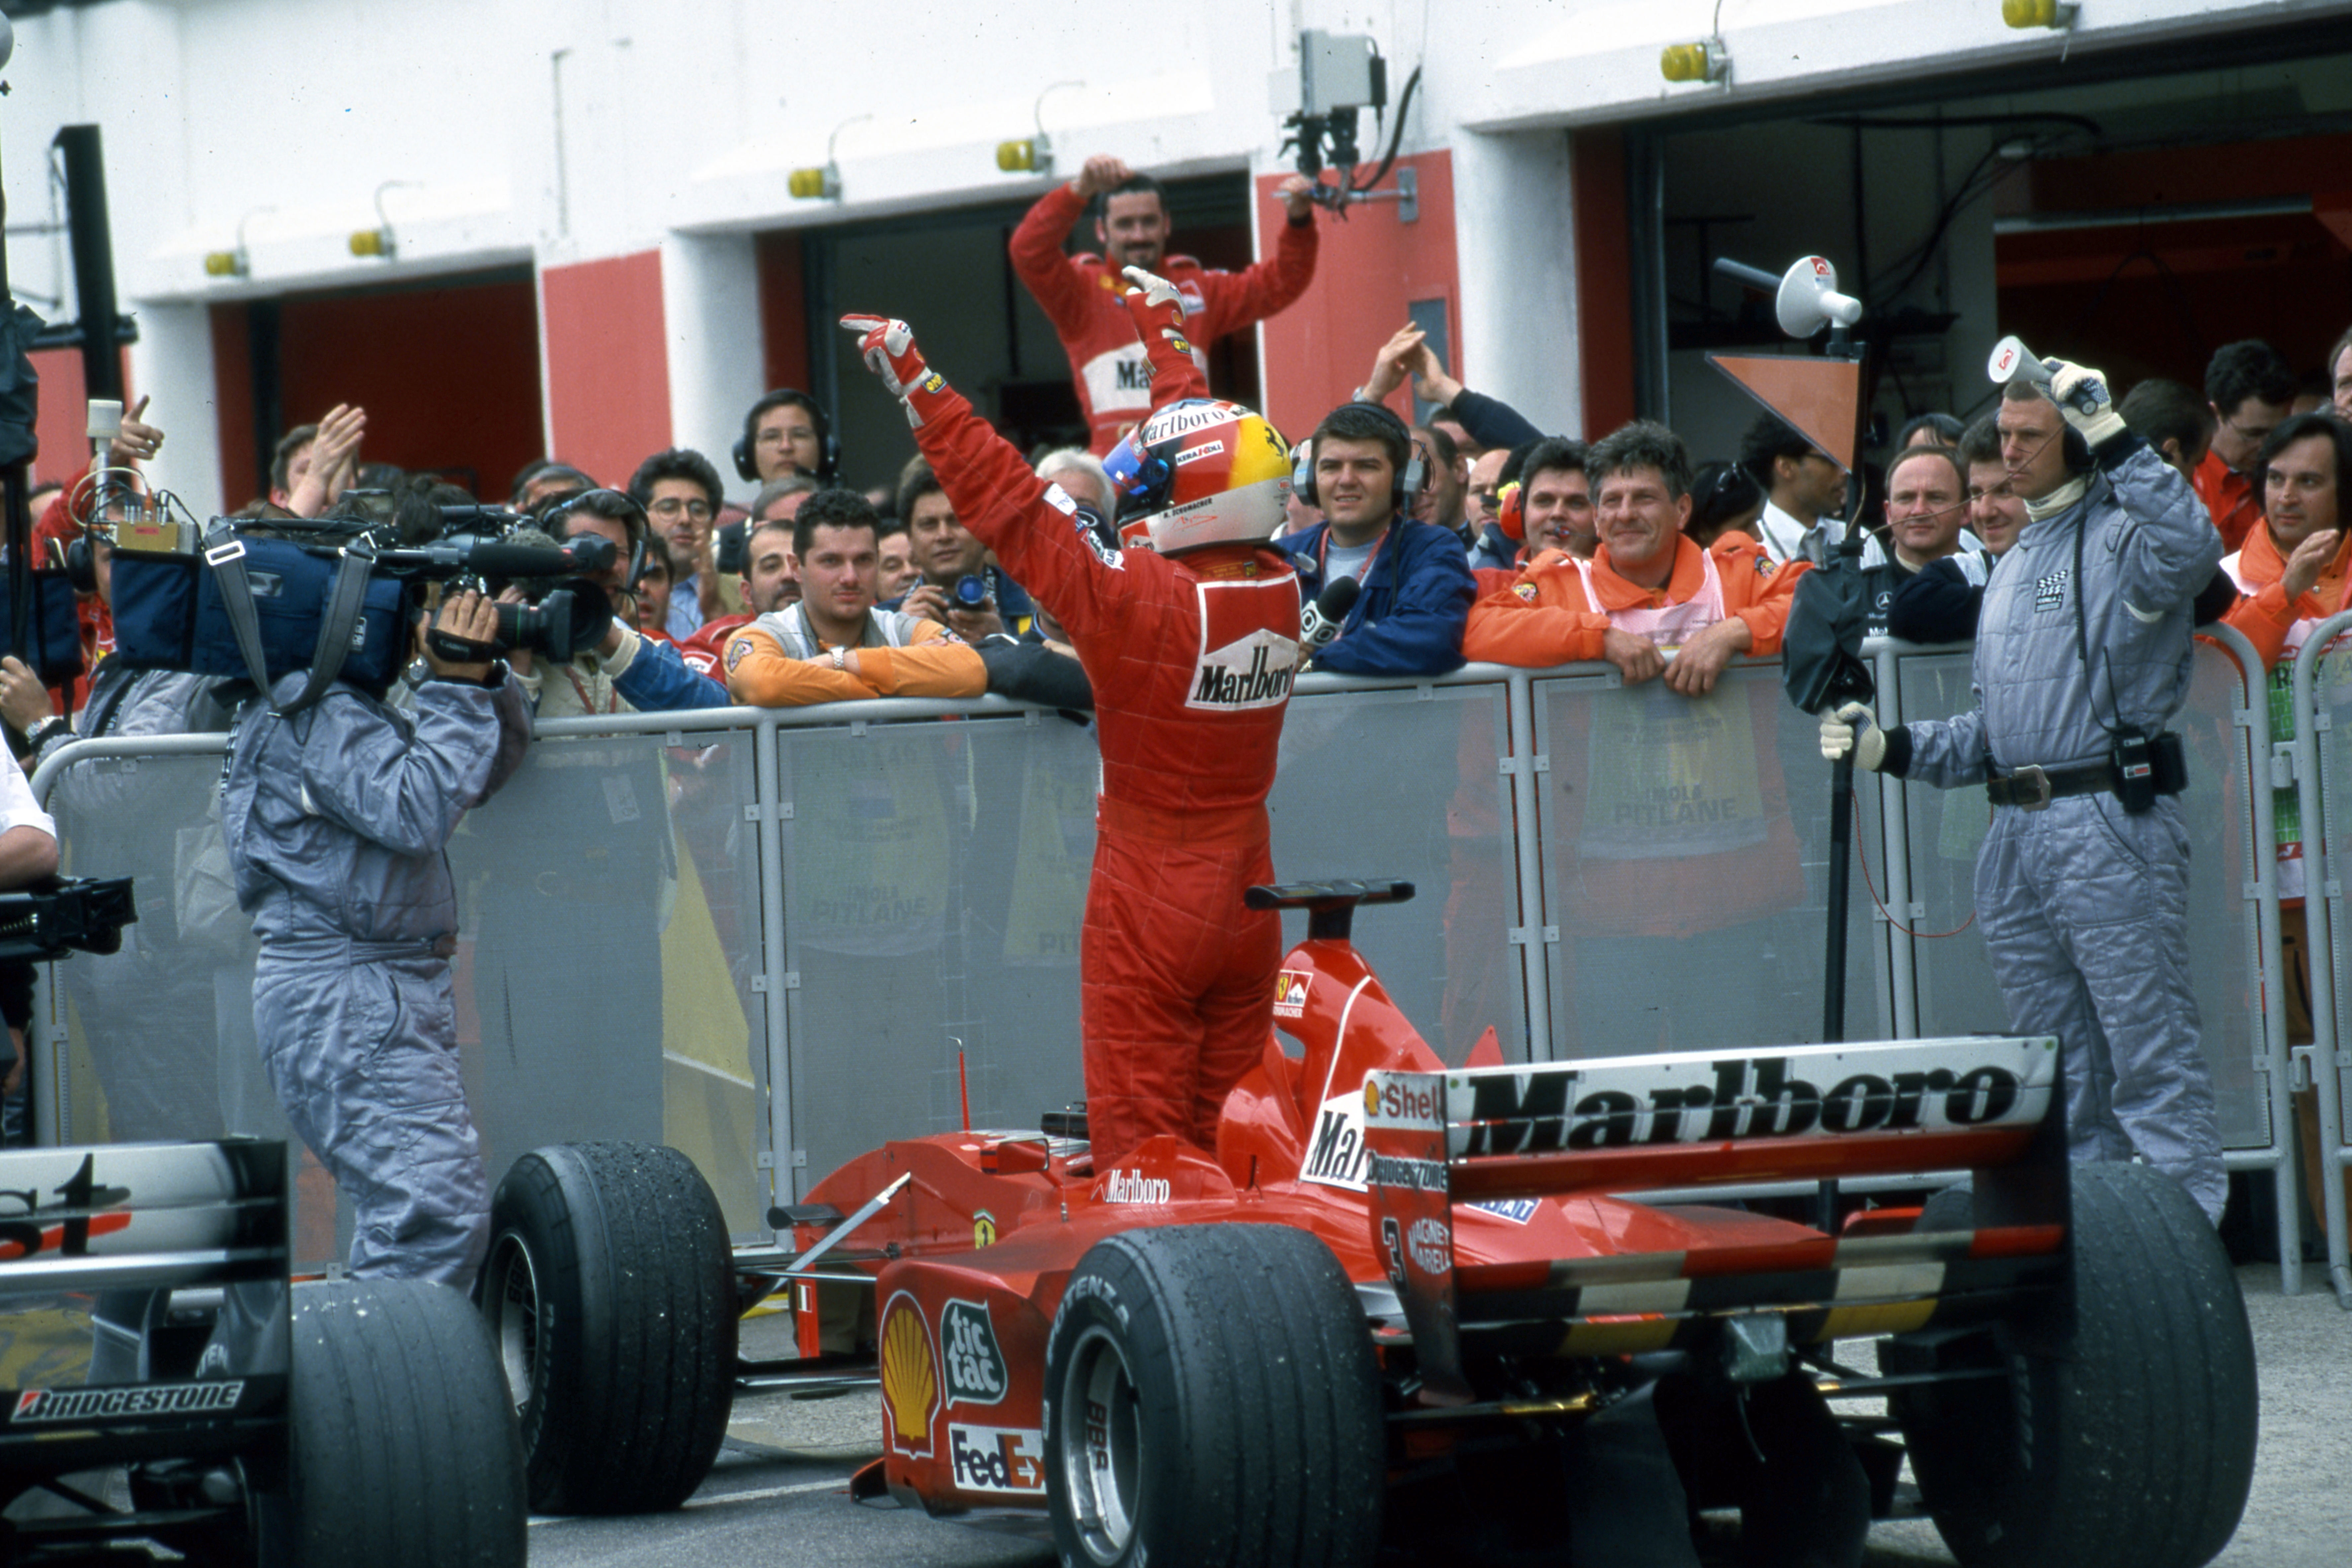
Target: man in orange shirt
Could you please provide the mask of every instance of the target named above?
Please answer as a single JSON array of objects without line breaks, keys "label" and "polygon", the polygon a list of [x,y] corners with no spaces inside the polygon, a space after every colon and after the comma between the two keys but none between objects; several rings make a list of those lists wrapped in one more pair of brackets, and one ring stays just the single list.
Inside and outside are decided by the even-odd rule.
[{"label": "man in orange shirt", "polygon": [[[1587,683],[1546,683],[1538,699],[1549,717],[1549,856],[1566,913],[1559,951],[1573,972],[1560,1047],[1570,1056],[1724,1047],[1752,1037],[1759,1016],[1789,1016],[1819,982],[1785,963],[1785,914],[1803,899],[1804,877],[1777,746],[1783,705],[1777,679],[1722,678],[1735,657],[1778,652],[1801,563],[1778,563],[1754,537],[1732,531],[1704,551],[1685,535],[1692,464],[1682,440],[1664,426],[1643,421],[1628,425],[1591,447],[1585,468],[1598,497],[1599,544],[1591,561],[1550,552],[1473,605],[1464,648],[1470,659],[1538,667],[1604,658],[1643,692],[1595,693]],[[1684,938],[1705,936],[1708,985],[1654,985]]]},{"label": "man in orange shirt", "polygon": [[1516,582],[1482,598],[1471,610],[1464,652],[1472,660],[1538,667],[1602,658],[1617,666],[1630,685],[1664,676],[1668,689],[1693,697],[1709,692],[1732,657],[1777,653],[1801,563],[1781,566],[1749,535],[1729,532],[1704,552],[1682,532],[1690,510],[1690,460],[1679,436],[1654,422],[1635,421],[1592,447],[1586,469],[1600,488],[1600,544],[1590,562],[1557,553],[1524,567]]},{"label": "man in orange shirt", "polygon": [[757,617],[730,637],[724,656],[726,683],[737,701],[756,706],[792,706],[889,696],[973,697],[986,690],[986,671],[979,653],[935,622],[876,608],[878,519],[872,505],[855,491],[825,490],[812,496],[794,518],[794,546],[803,594],[799,602]]},{"label": "man in orange shirt", "polygon": [[2260,340],[2245,340],[2222,346],[2209,362],[2204,388],[2218,425],[2206,455],[2191,476],[2193,487],[2230,552],[2239,549],[2263,513],[2259,452],[2273,430],[2289,415],[2297,386],[2294,373],[2277,351]]}]

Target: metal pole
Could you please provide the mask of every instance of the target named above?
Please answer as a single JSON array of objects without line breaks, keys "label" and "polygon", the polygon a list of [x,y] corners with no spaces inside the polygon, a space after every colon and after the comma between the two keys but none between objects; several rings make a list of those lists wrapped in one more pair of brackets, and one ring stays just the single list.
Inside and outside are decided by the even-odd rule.
[{"label": "metal pole", "polygon": [[68,225],[81,335],[81,351],[88,397],[121,401],[124,394],[120,323],[100,127],[90,124],[61,127],[53,142],[61,154],[67,185]]}]

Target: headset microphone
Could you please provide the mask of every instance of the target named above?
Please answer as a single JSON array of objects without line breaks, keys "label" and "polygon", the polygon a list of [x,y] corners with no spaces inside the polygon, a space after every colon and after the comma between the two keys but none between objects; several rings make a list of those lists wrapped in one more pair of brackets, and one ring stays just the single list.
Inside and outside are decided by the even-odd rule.
[{"label": "headset microphone", "polygon": [[1305,606],[1301,616],[1299,639],[1301,648],[1311,655],[1338,638],[1343,624],[1360,592],[1360,585],[1354,578],[1340,578],[1328,584],[1315,600]]}]

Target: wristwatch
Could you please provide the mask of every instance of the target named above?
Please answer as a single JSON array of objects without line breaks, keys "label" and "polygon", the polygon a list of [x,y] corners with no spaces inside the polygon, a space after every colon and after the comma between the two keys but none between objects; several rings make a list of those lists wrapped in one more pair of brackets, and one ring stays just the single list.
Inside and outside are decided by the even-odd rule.
[{"label": "wristwatch", "polygon": [[69,720],[55,715],[51,715],[37,721],[26,731],[27,742],[31,749],[37,751],[52,737],[61,733],[70,735],[71,726]]},{"label": "wristwatch", "polygon": [[845,671],[845,662],[846,649],[845,645],[838,645],[830,649],[833,666],[837,671]]}]

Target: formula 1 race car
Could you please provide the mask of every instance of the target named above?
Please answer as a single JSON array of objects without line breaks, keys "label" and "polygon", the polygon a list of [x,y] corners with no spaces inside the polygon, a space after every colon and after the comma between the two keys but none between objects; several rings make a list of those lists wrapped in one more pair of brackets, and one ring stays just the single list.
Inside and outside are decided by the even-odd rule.
[{"label": "formula 1 race car", "polygon": [[[1731,1527],[1748,1562],[1859,1563],[1873,1519],[1925,1510],[1962,1563],[2017,1568],[2197,1568],[2231,1538],[2251,1486],[2256,1414],[2252,1341],[2235,1278],[2209,1223],[2178,1184],[2145,1167],[2068,1165],[2055,1039],[1982,1037],[1504,1066],[1489,1043],[1449,1071],[1401,1016],[1348,937],[1355,908],[1411,896],[1405,883],[1331,883],[1252,889],[1252,905],[1310,911],[1276,990],[1278,1039],[1225,1103],[1214,1155],[1160,1137],[1098,1169],[1076,1129],[962,1132],[892,1142],[842,1167],[776,1219],[794,1250],[734,1263],[741,1300],[789,1284],[808,1360],[738,1368],[738,1387],[880,1385],[885,1455],[855,1479],[853,1496],[1044,1533],[1066,1563],[1369,1564],[1385,1544],[1444,1558],[1693,1564]],[[1857,1209],[1823,1226],[1687,1200],[1696,1187],[1969,1172],[1920,1207]],[[492,1303],[493,1318],[527,1330],[552,1320]],[[1612,1195],[1673,1189],[1673,1203]]]}]

